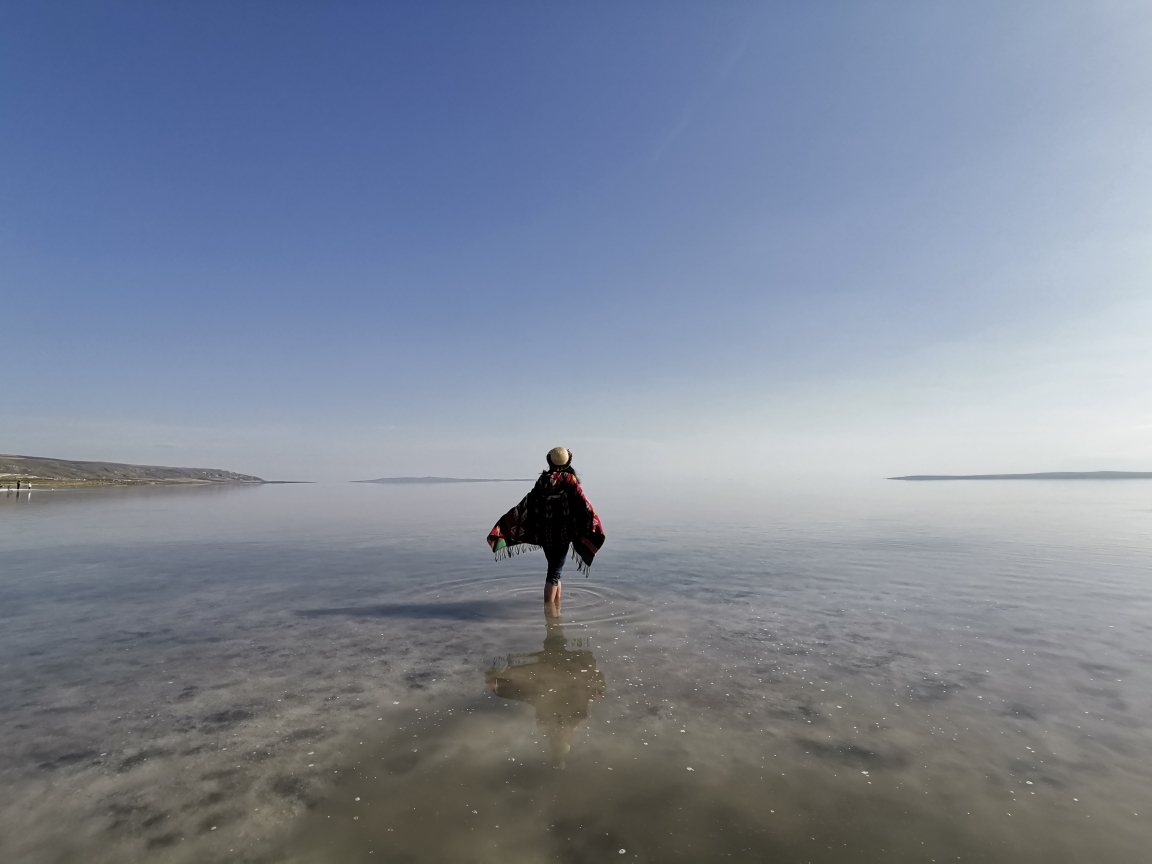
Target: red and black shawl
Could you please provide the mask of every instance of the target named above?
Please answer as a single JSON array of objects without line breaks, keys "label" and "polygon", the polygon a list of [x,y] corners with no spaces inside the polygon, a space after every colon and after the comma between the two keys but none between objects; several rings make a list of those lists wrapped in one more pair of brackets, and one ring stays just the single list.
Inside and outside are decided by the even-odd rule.
[{"label": "red and black shawl", "polygon": [[543,472],[533,488],[518,505],[505,514],[488,535],[487,542],[498,560],[547,545],[571,542],[578,569],[586,574],[605,537],[600,519],[584,494],[575,475],[568,470]]}]

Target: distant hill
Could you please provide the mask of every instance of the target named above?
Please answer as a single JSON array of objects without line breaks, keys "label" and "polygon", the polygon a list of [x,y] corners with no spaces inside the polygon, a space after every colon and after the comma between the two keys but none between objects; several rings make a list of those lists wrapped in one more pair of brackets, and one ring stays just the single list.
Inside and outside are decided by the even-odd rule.
[{"label": "distant hill", "polygon": [[0,483],[13,483],[18,480],[63,485],[151,484],[172,483],[264,483],[260,477],[215,469],[209,469],[135,465],[118,463],[79,461],[11,455],[0,455]]},{"label": "distant hill", "polygon": [[1152,472],[1100,471],[1092,472],[1052,472],[1017,474],[957,475],[915,475],[886,478],[894,480],[917,481],[966,480],[1113,480],[1136,479],[1152,479]]},{"label": "distant hill", "polygon": [[396,484],[433,484],[466,483],[520,482],[534,482],[534,478],[456,478],[427,476],[425,477],[402,477],[380,478],[371,480],[351,481],[361,483]]}]

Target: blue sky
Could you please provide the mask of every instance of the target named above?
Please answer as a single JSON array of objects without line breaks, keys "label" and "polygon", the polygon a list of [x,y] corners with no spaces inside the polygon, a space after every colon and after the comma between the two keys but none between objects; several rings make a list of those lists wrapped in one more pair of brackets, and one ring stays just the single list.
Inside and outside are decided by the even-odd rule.
[{"label": "blue sky", "polygon": [[1009,3],[10,3],[0,14],[0,327],[10,354],[0,373],[5,423],[0,452],[222,467],[276,477],[358,477],[413,473],[524,474],[556,443],[566,443],[600,476],[634,476],[658,462],[698,476],[769,476],[782,473],[1152,468],[1152,291],[1152,111],[1152,6],[1137,3]]}]

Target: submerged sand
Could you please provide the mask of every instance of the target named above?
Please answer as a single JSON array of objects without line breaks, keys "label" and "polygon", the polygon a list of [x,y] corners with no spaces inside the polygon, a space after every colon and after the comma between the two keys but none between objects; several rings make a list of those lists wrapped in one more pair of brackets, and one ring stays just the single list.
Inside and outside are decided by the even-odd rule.
[{"label": "submerged sand", "polygon": [[[240,861],[244,862],[709,860],[1032,861],[1138,860],[1149,840],[1150,799],[1147,551],[1132,534],[1128,546],[1067,545],[1054,555],[1019,539],[948,535],[911,525],[840,524],[835,532],[786,525],[653,536],[650,522],[620,520],[613,538],[636,551],[598,562],[592,580],[569,579],[561,619],[545,619],[530,555],[497,568],[465,543],[433,543],[445,505],[433,497],[380,510],[372,487],[318,497],[312,489],[263,487],[216,497],[213,513],[191,491],[178,507],[170,492],[87,508],[38,511],[39,540],[28,521],[4,546],[0,858],[20,862]],[[471,492],[478,525],[502,499],[491,490]],[[146,524],[149,540],[114,519]]]}]

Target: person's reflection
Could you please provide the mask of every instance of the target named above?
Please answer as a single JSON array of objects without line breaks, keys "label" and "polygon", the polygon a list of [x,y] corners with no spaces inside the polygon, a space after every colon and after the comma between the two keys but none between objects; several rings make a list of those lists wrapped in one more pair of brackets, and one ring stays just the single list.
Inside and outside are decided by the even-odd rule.
[{"label": "person's reflection", "polygon": [[[509,655],[506,667],[496,665],[486,671],[484,680],[499,697],[529,703],[535,708],[537,724],[550,743],[555,764],[564,768],[564,759],[578,728],[589,716],[592,701],[601,697],[605,689],[605,679],[596,667],[595,657],[590,650],[568,650],[560,618],[545,615],[547,630],[542,651],[525,655]],[[583,640],[574,640],[578,649],[584,649]]]}]

